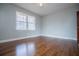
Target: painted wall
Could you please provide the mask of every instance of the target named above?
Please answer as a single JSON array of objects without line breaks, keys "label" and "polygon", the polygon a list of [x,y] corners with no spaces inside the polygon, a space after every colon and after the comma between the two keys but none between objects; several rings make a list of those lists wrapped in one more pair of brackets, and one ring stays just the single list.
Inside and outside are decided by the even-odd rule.
[{"label": "painted wall", "polygon": [[[58,11],[47,16],[42,17],[36,14],[24,9],[14,5],[8,4],[0,4],[0,40],[4,40],[16,38],[22,37],[26,37],[34,35],[39,35],[40,34],[56,37],[65,38],[72,39],[76,39],[76,35],[77,37],[76,32],[76,24],[77,20],[76,17],[76,13],[79,8],[78,8],[75,6],[61,10]],[[32,15],[36,17],[36,30],[34,31],[26,31],[28,30],[22,31],[17,31],[16,28],[16,11],[20,11],[25,13],[29,15]]]},{"label": "painted wall", "polygon": [[76,24],[77,20],[76,13],[78,9],[78,7],[76,6],[72,6],[74,7],[65,8],[67,9],[60,10],[56,12],[51,14],[52,15],[44,16],[42,22],[43,27],[42,25],[42,30],[41,34],[43,35],[55,37],[61,38],[72,39],[76,40],[77,34],[76,36],[77,28],[76,30],[77,25],[76,27],[77,22]]},{"label": "painted wall", "polygon": [[[39,35],[40,33],[40,21],[41,17],[36,14],[33,13],[29,11],[22,8],[18,7],[14,5],[8,4],[0,4],[0,40],[4,40],[16,38],[25,37],[35,35]],[[36,17],[36,30],[34,31],[20,30],[16,30],[16,11],[20,11],[26,13],[27,15],[31,15]]]}]

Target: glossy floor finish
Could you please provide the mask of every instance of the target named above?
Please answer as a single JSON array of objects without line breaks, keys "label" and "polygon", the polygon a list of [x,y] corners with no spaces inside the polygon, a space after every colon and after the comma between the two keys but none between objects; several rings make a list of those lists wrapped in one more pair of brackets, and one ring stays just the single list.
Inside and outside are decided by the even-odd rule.
[{"label": "glossy floor finish", "polygon": [[40,36],[40,37],[31,38],[20,40],[15,41],[11,42],[4,43],[0,43],[0,56],[73,56],[78,55],[77,52],[78,54],[77,48],[77,44],[75,40],[69,40],[54,38],[52,38]]}]

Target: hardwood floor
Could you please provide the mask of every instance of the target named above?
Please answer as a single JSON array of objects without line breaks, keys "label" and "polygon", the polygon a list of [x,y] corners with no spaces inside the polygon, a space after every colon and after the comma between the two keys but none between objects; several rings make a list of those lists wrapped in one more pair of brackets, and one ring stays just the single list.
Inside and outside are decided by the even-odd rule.
[{"label": "hardwood floor", "polygon": [[40,36],[40,37],[31,38],[20,40],[9,42],[4,43],[0,43],[0,56],[77,56],[78,55],[77,46],[77,42],[74,40],[65,40],[56,38],[52,38]]}]

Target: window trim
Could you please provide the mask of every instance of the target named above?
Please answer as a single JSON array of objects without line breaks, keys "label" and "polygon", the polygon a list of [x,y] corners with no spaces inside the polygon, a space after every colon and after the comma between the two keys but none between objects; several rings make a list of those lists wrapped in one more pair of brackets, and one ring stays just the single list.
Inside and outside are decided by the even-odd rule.
[{"label": "window trim", "polygon": [[[22,30],[34,31],[36,30],[36,20],[35,16],[27,15],[28,14],[26,14],[22,12],[16,11],[16,30]],[[26,23],[26,27],[25,25],[26,29],[17,29],[17,22],[21,22],[23,21],[18,21],[17,18],[18,14],[23,15],[21,16],[26,16],[26,22],[23,23]],[[29,19],[28,18],[29,16],[32,17],[34,17],[34,22],[31,22],[33,25],[34,23],[34,29],[31,29],[29,30],[29,24],[30,22],[28,22]]]}]

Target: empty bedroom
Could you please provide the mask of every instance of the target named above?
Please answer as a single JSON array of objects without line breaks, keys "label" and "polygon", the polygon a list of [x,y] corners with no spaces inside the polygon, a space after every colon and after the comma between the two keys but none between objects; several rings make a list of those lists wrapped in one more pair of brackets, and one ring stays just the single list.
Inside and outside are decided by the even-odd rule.
[{"label": "empty bedroom", "polygon": [[78,52],[79,48],[79,4],[77,3],[0,3],[0,56],[78,56],[79,50]]}]

